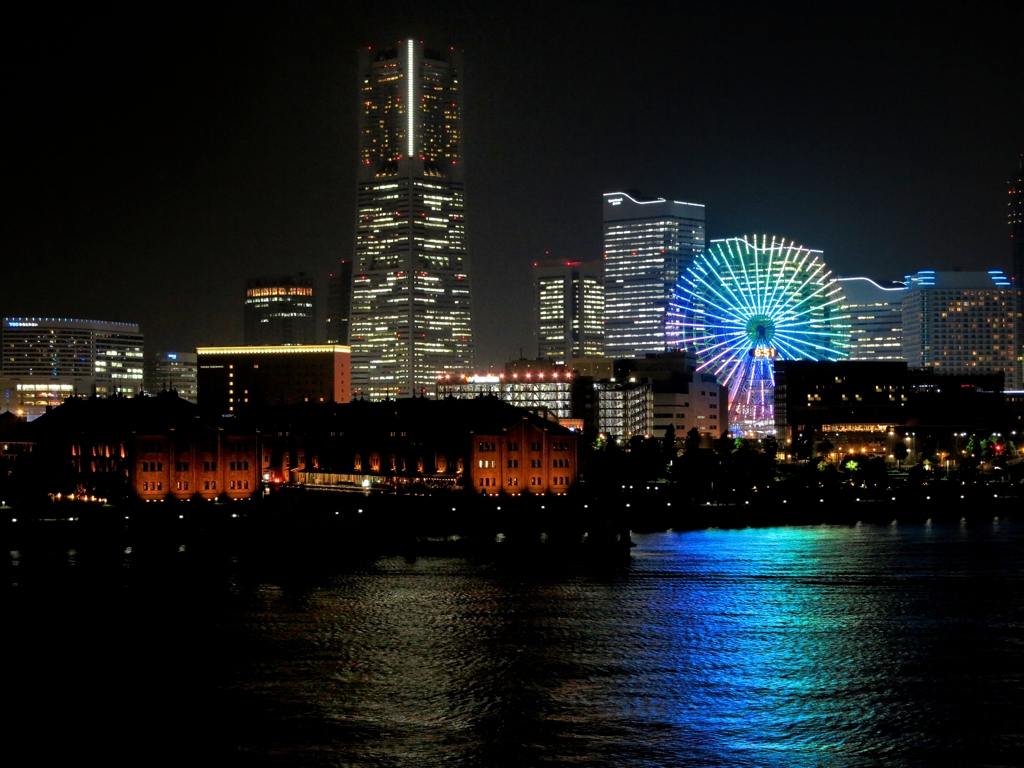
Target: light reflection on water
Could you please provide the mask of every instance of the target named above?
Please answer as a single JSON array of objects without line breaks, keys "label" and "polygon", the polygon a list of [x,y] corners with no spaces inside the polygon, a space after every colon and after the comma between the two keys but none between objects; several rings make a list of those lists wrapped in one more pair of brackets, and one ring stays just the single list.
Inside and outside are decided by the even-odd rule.
[{"label": "light reflection on water", "polygon": [[[211,725],[202,736],[240,760],[277,765],[533,765],[563,762],[584,765],[896,766],[1021,764],[1024,733],[1024,525],[1005,521],[991,525],[903,525],[726,530],[638,535],[629,565],[617,567],[570,560],[494,562],[438,557],[387,557],[310,573],[268,565],[236,552],[216,555],[216,568],[199,568],[201,546],[169,544],[157,567],[138,543],[110,550],[118,565],[100,578],[78,564],[59,586],[82,595],[69,602],[105,649],[108,634],[137,634],[130,665],[115,651],[103,657],[117,674],[170,663],[188,680],[165,710],[185,719],[177,733],[190,733],[200,721]],[[96,563],[96,556],[83,548],[60,551],[60,562]],[[10,551],[12,583],[25,577],[22,551]],[[116,595],[102,621],[89,604]],[[72,660],[59,679],[72,678],[83,669]],[[162,739],[161,718],[144,716]],[[150,705],[168,698],[157,686]],[[185,708],[178,701],[186,686],[191,699]]]},{"label": "light reflection on water", "polygon": [[607,765],[906,765],[951,758],[962,764],[1003,764],[1024,741],[1024,707],[1021,700],[1022,542],[1019,528],[998,531],[940,527],[789,528],[641,535],[629,567],[601,572],[579,566],[542,572],[448,559],[382,559],[366,571],[338,576],[326,587],[296,592],[264,585],[248,593],[246,610],[235,613],[230,631],[245,645],[228,686],[235,700],[266,714],[242,740],[248,749],[273,750],[282,763],[308,763],[313,745],[325,764],[535,764],[559,760]]}]

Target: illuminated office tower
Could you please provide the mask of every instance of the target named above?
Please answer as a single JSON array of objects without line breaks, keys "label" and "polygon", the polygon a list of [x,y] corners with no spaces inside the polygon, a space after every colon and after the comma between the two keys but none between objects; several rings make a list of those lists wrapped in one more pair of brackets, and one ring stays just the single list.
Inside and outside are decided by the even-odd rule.
[{"label": "illuminated office tower", "polygon": [[705,207],[699,204],[651,198],[619,192],[604,194],[603,217],[604,221],[605,325],[604,351],[606,356],[616,358],[640,357],[666,351],[666,312],[672,292],[680,276],[705,246]]},{"label": "illuminated office tower", "polygon": [[3,319],[0,329],[0,411],[11,410],[32,418],[74,396],[136,395],[143,389],[144,339],[137,324],[64,318],[12,317]]},{"label": "illuminated office tower", "polygon": [[328,276],[328,287],[326,321],[326,340],[328,344],[335,344],[348,345],[349,341],[352,265],[351,260],[342,260],[336,268]]},{"label": "illuminated office tower", "polygon": [[462,124],[462,94],[460,55],[453,49],[433,49],[410,39],[389,47],[362,50],[359,63],[360,125],[357,218],[349,342],[352,348],[353,395],[371,400],[432,394],[438,374],[470,368],[473,362],[469,262],[466,244]]},{"label": "illuminated office tower", "polygon": [[907,287],[901,283],[880,283],[865,277],[837,278],[843,290],[843,308],[849,314],[850,333],[849,360],[903,360],[902,337],[902,299]]},{"label": "illuminated office tower", "polygon": [[316,343],[316,312],[312,279],[299,272],[298,276],[264,277],[249,279],[246,288],[244,337],[246,345],[288,345]]},{"label": "illuminated office tower", "polygon": [[603,355],[604,320],[604,291],[602,262],[559,261],[555,262],[539,262],[534,264],[534,288],[538,357],[566,366],[573,359],[599,357]]},{"label": "illuminated office tower", "polygon": [[1004,374],[1004,389],[1019,389],[1019,346],[1016,340],[1017,321],[1014,292],[1010,281],[1000,269],[986,272],[947,272],[921,271],[906,278],[908,288],[903,297],[903,344],[904,356],[910,368],[934,368],[939,373]]}]

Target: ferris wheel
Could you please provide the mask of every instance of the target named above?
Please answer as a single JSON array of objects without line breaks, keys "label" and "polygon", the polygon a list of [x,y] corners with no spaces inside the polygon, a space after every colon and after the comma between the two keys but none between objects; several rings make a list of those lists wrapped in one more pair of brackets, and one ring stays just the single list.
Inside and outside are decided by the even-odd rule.
[{"label": "ferris wheel", "polygon": [[696,258],[678,282],[669,306],[667,323],[670,342],[696,353],[698,370],[714,373],[730,392],[729,421],[733,432],[756,436],[774,434],[774,360],[840,360],[848,355],[850,326],[842,307],[843,291],[819,257],[821,253],[775,238],[752,236],[713,241],[710,247]]}]

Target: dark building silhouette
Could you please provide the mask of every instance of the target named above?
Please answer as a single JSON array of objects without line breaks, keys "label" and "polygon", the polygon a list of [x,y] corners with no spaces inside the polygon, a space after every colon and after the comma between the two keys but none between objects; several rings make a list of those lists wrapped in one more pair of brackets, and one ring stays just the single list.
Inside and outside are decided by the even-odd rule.
[{"label": "dark building silhouette", "polygon": [[326,321],[326,339],[328,344],[349,345],[349,332],[351,297],[352,271],[352,262],[348,260],[342,260],[334,271],[329,274],[328,281],[328,287]]},{"label": "dark building silhouette", "polygon": [[1013,276],[1017,290],[1024,290],[1024,153],[1019,157],[1017,174],[1009,183],[1008,220],[1011,230],[1013,265]]},{"label": "dark building silhouette", "polygon": [[1008,221],[1011,229],[1012,257],[1012,276],[1017,305],[1016,309],[1017,331],[1016,345],[1017,369],[1017,380],[1018,386],[1024,387],[1024,153],[1019,157],[1017,175],[1009,182]]},{"label": "dark building silhouette", "polygon": [[833,442],[840,438],[845,442],[865,447],[870,452],[887,454],[895,434],[910,430],[922,436],[929,434],[953,443],[952,436],[961,433],[987,433],[1003,429],[1008,419],[1003,391],[1004,374],[943,373],[932,369],[910,369],[905,361],[785,361],[775,360],[775,427],[780,443],[786,444],[802,435],[827,434]]}]

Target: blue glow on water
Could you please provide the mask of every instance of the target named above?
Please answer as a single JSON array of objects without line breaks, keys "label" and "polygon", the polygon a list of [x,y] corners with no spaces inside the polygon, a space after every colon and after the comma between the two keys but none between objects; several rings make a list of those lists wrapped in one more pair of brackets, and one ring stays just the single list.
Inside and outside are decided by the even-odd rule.
[{"label": "blue glow on water", "polygon": [[[47,711],[62,681],[92,679],[95,690],[146,674],[154,687],[136,692],[118,716],[150,728],[141,752],[171,737],[160,730],[166,717],[192,717],[173,731],[186,740],[201,721],[214,747],[247,756],[262,755],[277,765],[412,765],[813,766],[1019,765],[1024,736],[1024,526],[1007,523],[775,528],[638,535],[630,564],[621,567],[566,558],[504,560],[385,557],[314,577],[233,555],[208,572],[211,553],[189,545],[165,555],[175,581],[149,582],[144,546],[132,547],[109,590],[94,572],[85,599],[38,605],[61,626],[94,627],[79,639],[48,630],[37,634],[61,645],[77,643],[75,654],[38,653],[38,670],[56,670],[40,692],[39,712]],[[39,575],[39,554],[11,550],[10,573],[24,595]],[[76,573],[98,554],[71,549],[59,558],[61,568]],[[24,633],[26,612],[14,613],[11,624]]]}]

